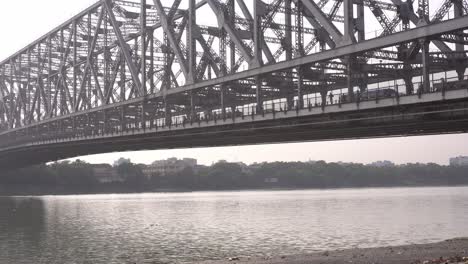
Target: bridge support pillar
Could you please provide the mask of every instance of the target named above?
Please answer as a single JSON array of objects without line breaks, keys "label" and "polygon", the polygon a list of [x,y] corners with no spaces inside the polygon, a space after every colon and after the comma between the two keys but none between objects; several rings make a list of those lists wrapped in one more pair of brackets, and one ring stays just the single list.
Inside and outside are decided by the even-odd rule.
[{"label": "bridge support pillar", "polygon": [[167,95],[164,99],[164,109],[165,117],[165,126],[169,126],[169,128],[172,124],[172,115],[169,101],[169,97]]},{"label": "bridge support pillar", "polygon": [[190,117],[190,121],[193,122],[195,121],[196,114],[195,109],[195,98],[194,98],[195,96],[193,90],[191,90],[190,93],[190,114],[189,112]]},{"label": "bridge support pillar", "polygon": [[[292,31],[292,0],[284,0],[285,12],[285,38],[282,44],[285,50],[286,61],[289,61],[293,59]],[[291,92],[291,90],[294,90],[294,86],[293,71],[288,69],[287,75],[287,79],[288,85],[280,87],[282,93],[286,98],[288,109],[292,108],[294,97],[294,92]],[[297,69],[298,73],[299,71],[298,67]]]},{"label": "bridge support pillar", "polygon": [[365,19],[364,4],[363,2],[357,5],[357,11],[356,26],[357,30],[358,42],[366,40],[365,39],[365,28],[364,23],[365,25]]},{"label": "bridge support pillar", "polygon": [[360,77],[357,85],[361,94],[367,90],[368,82],[368,77],[367,73],[360,73],[361,77]]},{"label": "bridge support pillar", "polygon": [[[296,85],[294,82],[292,73],[291,71],[290,78],[291,76],[291,81],[288,80],[287,85],[284,85],[286,86],[280,88],[281,93],[284,98],[286,98],[286,106],[288,110],[291,110],[293,108],[294,104],[294,99],[296,92],[296,88],[298,88],[294,86]],[[299,73],[298,67],[297,70]]]},{"label": "bridge support pillar", "polygon": [[121,114],[120,118],[121,126],[121,130],[122,132],[126,131],[126,113],[125,113],[126,111],[125,106],[123,106],[121,107],[121,111],[120,115]]},{"label": "bridge support pillar", "polygon": [[142,101],[141,110],[141,128],[145,130],[146,128],[146,107],[147,101],[146,103],[146,98]]},{"label": "bridge support pillar", "polygon": [[147,79],[146,63],[147,59],[146,52],[147,54],[146,29],[146,0],[141,0],[140,20],[141,32],[140,31],[141,37],[141,80],[142,96],[145,96],[147,93],[146,81]]},{"label": "bridge support pillar", "polygon": [[187,36],[188,54],[189,58],[188,59],[189,83],[194,83],[196,80],[197,71],[196,66],[197,66],[196,57],[196,38],[195,34],[196,20],[196,11],[195,0],[189,0],[189,8],[188,13],[189,17],[187,25]]},{"label": "bridge support pillar", "polygon": [[356,40],[354,34],[354,1],[343,1],[344,19],[344,30],[343,39],[341,45],[351,44],[356,42]]},{"label": "bridge support pillar", "polygon": [[291,10],[292,7],[291,0],[286,0],[284,1],[285,11],[285,40],[284,38],[285,43],[282,44],[286,46],[285,49],[286,59],[287,61],[291,60],[293,56],[292,41],[292,15]]},{"label": "bridge support pillar", "polygon": [[327,102],[326,103],[327,97],[327,92],[324,88],[320,93],[321,97],[321,105],[323,109],[325,107]]},{"label": "bridge support pillar", "polygon": [[[229,48],[230,52],[229,57],[230,55],[230,69],[231,73],[235,72],[236,58],[236,46],[234,42],[235,41],[230,41],[230,46]],[[229,3],[227,4],[229,13],[229,23],[234,24],[235,22],[235,10],[236,4],[235,6],[235,1],[232,0],[227,2]]]},{"label": "bridge support pillar", "polygon": [[107,111],[105,110],[103,110],[103,129],[102,134],[106,134],[107,130],[108,120]]},{"label": "bridge support pillar", "polygon": [[149,33],[150,41],[150,67],[149,71],[150,83],[150,93],[154,93],[155,91],[155,86],[154,73],[155,69],[154,62],[154,30],[152,30],[147,33]]},{"label": "bridge support pillar", "polygon": [[[453,0],[454,6],[454,17],[457,18],[463,16],[463,10],[464,10],[462,0]],[[466,57],[466,53],[464,53],[464,45],[460,43],[463,43],[463,37],[461,36],[457,36],[456,38],[458,43],[455,44],[455,48],[457,52],[457,56],[459,55],[465,57]],[[458,78],[459,80],[463,80],[466,69],[466,65],[462,60],[461,62],[457,62],[456,70],[457,72]],[[457,32],[458,34],[462,34],[463,32],[462,30],[461,32]]]},{"label": "bridge support pillar", "polygon": [[405,84],[406,90],[406,94],[409,95],[414,93],[414,87],[412,79],[413,77],[413,70],[409,63],[406,63],[406,61],[403,67],[402,77]]},{"label": "bridge support pillar", "polygon": [[297,94],[298,98],[296,107],[300,109],[302,109],[304,104],[303,101],[303,67],[298,67],[298,73],[297,71],[298,76],[297,81]]},{"label": "bridge support pillar", "polygon": [[265,11],[263,6],[263,2],[255,0],[254,1],[254,26],[253,30],[254,44],[254,65],[248,65],[251,67],[259,67],[263,65],[263,59],[262,57],[263,55],[262,50],[263,52],[262,41],[263,37],[262,22],[262,15],[263,17]]},{"label": "bridge support pillar", "polygon": [[302,56],[304,53],[304,44],[303,23],[303,5],[302,1],[296,1],[296,7],[297,11],[296,16],[296,33],[295,38],[296,44],[295,42],[296,52],[296,57]]},{"label": "bridge support pillar", "polygon": [[226,86],[223,84],[222,83],[220,90],[221,104],[222,114],[223,119],[227,118],[226,117]]},{"label": "bridge support pillar", "polygon": [[261,76],[256,76],[256,107],[257,113],[261,113],[263,110],[263,105],[262,90],[261,92],[262,86],[262,80]]},{"label": "bridge support pillar", "polygon": [[403,77],[403,79],[405,83],[406,90],[406,94],[409,95],[414,93],[414,86],[412,80],[412,76],[407,75]]},{"label": "bridge support pillar", "polygon": [[417,91],[420,92],[430,92],[430,73],[429,71],[430,67],[429,46],[429,41],[425,39],[420,39],[419,42],[421,47],[422,57],[422,91]]},{"label": "bridge support pillar", "polygon": [[347,61],[347,80],[348,96],[347,100],[350,102],[354,101],[354,91],[352,73],[353,75],[352,68],[354,61],[354,57],[350,56],[348,56]]},{"label": "bridge support pillar", "polygon": [[[357,41],[360,42],[365,40],[366,39],[365,34],[365,13],[364,2],[361,3],[363,4],[357,4],[356,15],[355,27],[357,28]],[[364,71],[360,70],[360,78],[359,78],[357,86],[359,87],[359,93],[361,94],[365,91],[367,90],[368,78],[368,73]],[[360,98],[355,98],[355,100],[360,100]]]}]

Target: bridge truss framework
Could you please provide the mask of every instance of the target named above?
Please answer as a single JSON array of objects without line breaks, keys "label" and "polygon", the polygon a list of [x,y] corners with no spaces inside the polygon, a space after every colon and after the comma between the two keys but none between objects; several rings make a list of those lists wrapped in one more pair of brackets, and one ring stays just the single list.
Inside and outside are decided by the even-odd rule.
[{"label": "bridge truss framework", "polygon": [[382,93],[374,91],[387,84],[399,96],[435,92],[440,75],[446,81],[452,77],[463,83],[467,62],[468,35],[464,30],[468,28],[468,2],[464,0],[429,1],[373,0],[182,0],[101,0],[9,58],[0,63],[0,149],[9,149],[20,144],[34,144],[50,138],[51,133],[58,138],[70,138],[99,134],[116,135],[137,129],[152,130],[208,120],[224,120],[237,116],[264,114],[269,112],[295,110],[326,105],[359,102],[368,91],[376,97]]}]

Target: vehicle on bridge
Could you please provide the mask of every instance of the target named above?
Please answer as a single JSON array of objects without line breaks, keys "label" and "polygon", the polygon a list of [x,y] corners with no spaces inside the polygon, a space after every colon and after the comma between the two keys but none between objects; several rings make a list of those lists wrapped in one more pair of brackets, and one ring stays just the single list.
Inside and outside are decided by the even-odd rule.
[{"label": "vehicle on bridge", "polygon": [[393,97],[397,97],[399,94],[396,90],[389,88],[385,88],[379,89],[368,90],[360,93],[359,92],[361,100],[369,100],[385,98]]}]

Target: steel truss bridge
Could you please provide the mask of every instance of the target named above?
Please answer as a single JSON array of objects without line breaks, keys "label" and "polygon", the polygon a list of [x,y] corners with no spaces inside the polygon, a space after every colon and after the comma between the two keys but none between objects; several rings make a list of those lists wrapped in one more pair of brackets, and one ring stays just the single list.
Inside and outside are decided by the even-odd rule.
[{"label": "steel truss bridge", "polygon": [[98,2],[0,63],[0,167],[14,167],[83,155],[116,151],[301,141],[467,132],[468,128],[468,81],[466,77],[468,34],[468,0],[253,0],[103,0]]}]

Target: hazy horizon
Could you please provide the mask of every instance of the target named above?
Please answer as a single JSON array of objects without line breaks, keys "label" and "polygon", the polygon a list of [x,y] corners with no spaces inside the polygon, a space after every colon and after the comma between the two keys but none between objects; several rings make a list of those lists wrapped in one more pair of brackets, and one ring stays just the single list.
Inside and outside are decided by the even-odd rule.
[{"label": "hazy horizon", "polygon": [[[113,153],[99,154],[67,159],[58,161],[59,162],[68,160],[73,162],[74,161],[79,160],[87,162],[91,164],[108,164],[113,165],[119,158],[129,159],[132,163],[150,165],[152,162],[160,160],[166,160],[172,158],[176,158],[180,160],[186,158],[197,159],[197,165],[203,165],[207,166],[212,165],[218,162],[223,161],[230,163],[236,163],[241,162],[247,165],[268,162],[266,163],[279,162],[313,162],[324,161],[328,163],[351,163],[367,165],[376,162],[389,161],[397,165],[414,164],[418,163],[423,164],[428,164],[432,163],[440,165],[449,165],[450,159],[462,156],[468,156],[468,155],[459,155],[447,157],[446,162],[440,163],[431,161],[423,162],[417,161],[399,162],[389,159],[380,159],[364,161],[327,160],[319,159],[289,160],[268,160],[247,162],[241,161],[243,160],[221,158],[217,160],[212,160],[207,163],[206,159],[201,162],[197,157],[186,155],[178,155],[176,156],[164,155],[164,157],[156,158],[152,160],[148,157],[144,159],[138,158],[138,160],[134,160],[131,156],[127,155],[127,153],[139,154],[145,152],[154,153],[160,151],[165,152],[169,150],[145,150],[141,151],[133,151]],[[279,143],[275,144],[256,145],[260,147],[275,145],[289,145],[286,143]],[[115,159],[112,160],[110,154],[115,155]],[[94,162],[97,160],[105,160],[105,162]],[[228,147],[212,147],[215,148],[230,148]],[[102,158],[96,156],[107,156]],[[189,149],[178,149],[181,150],[191,150]],[[206,150],[211,148],[202,148]],[[296,143],[299,144],[307,144],[305,143]],[[313,141],[308,143],[314,143]],[[174,151],[173,149],[168,151]]]},{"label": "hazy horizon", "polygon": [[[200,164],[210,164],[218,160],[223,159],[230,161],[241,161],[247,163],[267,161],[297,161],[318,160],[368,163],[380,160],[389,160],[399,164],[413,162],[447,164],[450,157],[468,155],[468,134],[457,134],[455,135],[448,135],[369,139],[307,143],[298,143],[224,147],[170,150],[147,151],[103,154],[81,157],[79,158],[92,163],[111,163],[119,157],[129,157],[133,162],[142,163],[149,163],[154,160],[172,157],[192,157],[198,159]],[[7,58],[33,41],[69,19],[96,1],[92,0],[69,1],[49,0],[35,1],[29,0],[21,1],[6,1],[0,10],[0,34],[1,38],[0,61]],[[441,1],[431,1],[431,12],[440,5]]]},{"label": "hazy horizon", "polygon": [[120,157],[130,158],[132,162],[148,164],[156,160],[161,160],[173,157],[179,158],[196,158],[199,164],[209,165],[220,160],[225,160],[231,162],[243,162],[247,164],[266,162],[283,161],[287,162],[294,161],[323,160],[327,162],[348,162],[368,164],[376,161],[389,160],[396,164],[417,163],[435,163],[448,166],[450,158],[460,156],[468,156],[468,134],[454,134],[451,135],[419,136],[367,139],[312,142],[265,144],[238,146],[157,150],[132,151],[100,154],[78,157],[80,159],[92,163],[107,163],[111,164]]}]

